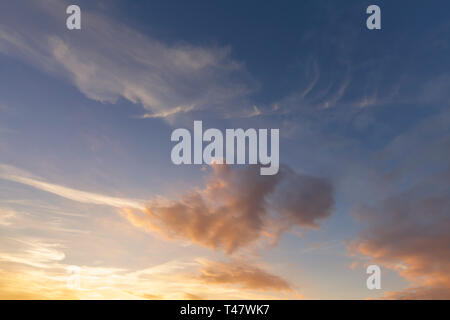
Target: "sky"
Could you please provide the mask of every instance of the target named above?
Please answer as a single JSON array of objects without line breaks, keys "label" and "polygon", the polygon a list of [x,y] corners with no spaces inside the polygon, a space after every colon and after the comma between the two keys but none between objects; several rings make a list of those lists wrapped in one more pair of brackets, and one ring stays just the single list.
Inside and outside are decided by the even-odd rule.
[{"label": "sky", "polygon": [[[81,30],[66,29],[66,7],[73,2],[50,0],[0,2],[0,299],[450,299],[450,26],[448,1],[245,1],[172,1],[76,0],[81,10]],[[193,129],[193,121],[201,119],[204,128],[277,128],[280,133],[280,169],[277,175],[262,176],[257,165],[173,165],[171,133],[177,128]],[[381,8],[381,30],[366,29],[366,8],[373,3]],[[381,289],[368,290],[366,267],[375,264],[381,268]],[[79,287],[67,286],[75,267],[79,272]]]}]

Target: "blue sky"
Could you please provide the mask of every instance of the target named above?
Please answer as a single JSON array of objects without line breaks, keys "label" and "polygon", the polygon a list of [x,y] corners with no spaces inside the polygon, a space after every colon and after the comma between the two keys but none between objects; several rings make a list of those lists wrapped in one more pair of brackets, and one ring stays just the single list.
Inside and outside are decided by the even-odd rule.
[{"label": "blue sky", "polygon": [[[448,5],[447,1],[378,1],[382,16],[382,30],[368,30],[365,26],[367,1],[285,1],[281,2],[233,1],[77,1],[82,10],[82,30],[66,30],[66,1],[45,1],[4,3],[0,5],[0,233],[0,281],[5,287],[0,297],[87,298],[267,298],[357,299],[374,298],[449,297],[448,254],[450,138],[449,125],[450,59]],[[205,128],[280,128],[280,160],[292,177],[277,181],[256,179],[249,173],[227,175],[204,166],[174,166],[170,159],[172,130],[181,127],[192,129],[194,120],[202,120]],[[274,184],[274,191],[263,192],[259,209],[257,201],[248,205],[259,213],[243,213],[243,229],[205,238],[200,231],[189,228],[198,219],[207,221],[192,194],[208,203],[217,200],[209,194],[218,182],[230,183],[230,203],[245,201],[239,197],[241,184],[259,191],[261,183]],[[383,267],[382,290],[367,291],[365,267],[372,262]],[[72,291],[65,289],[66,266],[81,265],[83,291]],[[288,195],[292,189],[293,216],[283,216],[284,207],[276,209],[265,206]],[[237,207],[225,205],[225,213],[212,219],[221,225],[226,214],[233,215]],[[236,251],[226,252],[231,239],[240,244]],[[221,199],[206,210],[214,216]],[[319,208],[313,217],[306,215],[311,208]],[[333,202],[323,207],[322,201],[330,196]],[[243,270],[252,270],[252,277],[243,276]],[[181,227],[173,221],[179,219],[187,226]],[[243,232],[255,237],[241,239]],[[23,278],[34,285],[25,287]]]}]

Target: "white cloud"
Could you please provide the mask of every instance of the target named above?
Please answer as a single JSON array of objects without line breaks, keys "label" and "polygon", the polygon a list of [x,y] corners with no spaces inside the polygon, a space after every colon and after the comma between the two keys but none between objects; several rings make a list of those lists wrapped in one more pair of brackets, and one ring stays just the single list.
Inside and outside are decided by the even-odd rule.
[{"label": "white cloud", "polygon": [[142,210],[146,207],[139,200],[120,198],[107,196],[100,194],[78,190],[55,184],[46,182],[24,171],[11,166],[0,163],[0,178],[30,186],[40,190],[55,194],[64,198],[84,203],[101,205],[105,205],[117,208],[122,208],[126,207]]},{"label": "white cloud", "polygon": [[[120,98],[142,105],[149,113],[142,118],[162,118],[178,113],[185,113],[194,109],[186,106],[194,106],[198,109],[223,109],[231,106],[238,107],[249,90],[250,79],[241,64],[230,58],[230,48],[213,46],[203,47],[186,44],[167,44],[142,34],[118,22],[82,9],[82,31],[71,32],[65,28],[65,4],[60,1],[49,0],[44,2],[31,2],[14,1],[8,5],[8,11],[0,6],[0,52],[22,59],[47,72],[66,78],[88,97],[101,102],[114,103]],[[14,11],[18,11],[13,15],[9,14]]]},{"label": "white cloud", "polygon": [[144,119],[149,118],[165,118],[181,113],[186,113],[195,109],[195,105],[191,105],[187,106],[177,106],[177,107],[170,110],[160,112],[152,113],[147,113],[141,116],[140,118]]}]

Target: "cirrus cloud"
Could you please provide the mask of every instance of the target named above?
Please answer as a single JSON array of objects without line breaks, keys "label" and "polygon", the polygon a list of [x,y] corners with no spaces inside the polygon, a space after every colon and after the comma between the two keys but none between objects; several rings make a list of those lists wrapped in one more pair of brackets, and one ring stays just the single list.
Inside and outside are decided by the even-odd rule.
[{"label": "cirrus cloud", "polygon": [[208,109],[225,112],[232,105],[238,107],[246,106],[245,98],[257,86],[242,64],[232,59],[230,47],[208,46],[198,46],[185,43],[169,44],[143,34],[119,22],[98,13],[82,10],[83,24],[81,32],[68,32],[65,26],[65,9],[68,4],[61,1],[49,0],[23,4],[21,0],[9,4],[6,11],[0,4],[0,52],[27,62],[48,73],[64,78],[74,85],[88,98],[106,103],[115,103],[121,98],[142,106],[145,112],[140,118],[164,118],[170,121],[176,114]]}]

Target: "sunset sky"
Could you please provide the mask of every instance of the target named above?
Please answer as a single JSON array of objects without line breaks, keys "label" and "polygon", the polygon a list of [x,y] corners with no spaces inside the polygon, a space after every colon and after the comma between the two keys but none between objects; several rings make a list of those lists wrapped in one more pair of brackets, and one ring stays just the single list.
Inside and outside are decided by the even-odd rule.
[{"label": "sunset sky", "polygon": [[[0,299],[450,299],[450,25],[448,1],[257,1],[63,0],[1,1],[0,6]],[[278,128],[280,132],[280,172],[272,176],[260,176],[258,166],[174,165],[171,160],[171,132],[178,127],[192,130],[194,120],[203,120],[203,128]],[[66,29],[66,7],[72,3],[81,6],[82,30]],[[366,8],[373,3],[381,7],[382,30],[366,29]],[[368,290],[366,268],[373,264],[381,266],[381,290]],[[70,266],[80,267],[80,289],[67,287]]]}]

